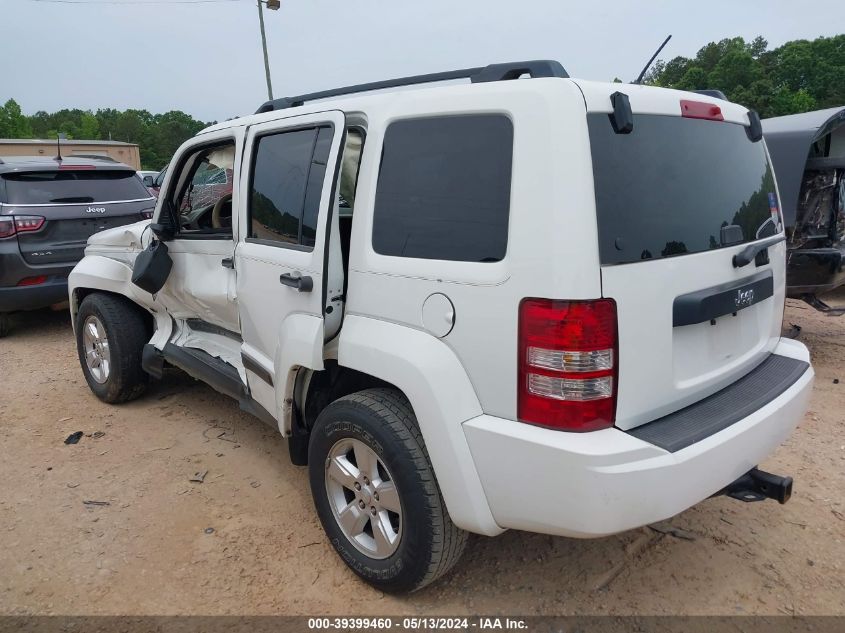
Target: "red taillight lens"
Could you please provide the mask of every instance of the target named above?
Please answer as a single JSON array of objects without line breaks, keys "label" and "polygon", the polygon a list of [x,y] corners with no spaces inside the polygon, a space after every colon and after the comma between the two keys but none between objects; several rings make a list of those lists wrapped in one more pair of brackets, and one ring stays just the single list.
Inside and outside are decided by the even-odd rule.
[{"label": "red taillight lens", "polygon": [[682,117],[720,121],[725,121],[719,106],[710,103],[687,100],[680,100]]},{"label": "red taillight lens", "polygon": [[30,232],[40,230],[45,222],[45,218],[38,216],[14,216],[15,227],[18,232]]},{"label": "red taillight lens", "polygon": [[21,280],[17,283],[17,286],[31,286],[38,285],[42,284],[46,282],[48,278],[46,275],[39,275],[41,276],[28,277]]},{"label": "red taillight lens", "polygon": [[6,216],[8,217],[0,217],[0,239],[12,236],[16,234],[14,220],[12,217]]},{"label": "red taillight lens", "polygon": [[42,228],[45,222],[45,218],[40,216],[8,216],[4,217],[0,217],[0,239],[13,236],[15,233],[36,231]]},{"label": "red taillight lens", "polygon": [[610,299],[583,301],[560,301],[545,299],[526,299],[521,303],[519,317],[518,400],[518,417],[521,421],[566,431],[589,431],[611,427],[614,421],[616,400],[618,357],[616,303]]}]

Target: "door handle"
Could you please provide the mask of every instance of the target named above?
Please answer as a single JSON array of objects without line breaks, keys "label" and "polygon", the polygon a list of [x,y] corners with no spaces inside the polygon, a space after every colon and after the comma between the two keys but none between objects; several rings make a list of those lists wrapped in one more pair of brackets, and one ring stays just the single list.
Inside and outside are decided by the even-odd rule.
[{"label": "door handle", "polygon": [[221,265],[226,268],[233,269],[234,269],[234,262],[233,258],[225,258],[221,260]]},{"label": "door handle", "polygon": [[298,273],[294,275],[286,273],[281,275],[280,276],[280,283],[287,286],[297,289],[300,292],[311,292],[313,289],[313,279],[309,276],[303,276]]}]

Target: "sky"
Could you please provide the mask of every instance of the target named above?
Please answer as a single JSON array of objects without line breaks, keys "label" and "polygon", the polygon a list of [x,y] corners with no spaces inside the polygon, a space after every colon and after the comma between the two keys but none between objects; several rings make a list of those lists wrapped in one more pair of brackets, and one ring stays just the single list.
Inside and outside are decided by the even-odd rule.
[{"label": "sky", "polygon": [[[789,40],[845,33],[845,4],[840,0],[708,0],[703,2],[600,0],[579,3],[550,0],[424,0],[283,0],[280,11],[264,11],[274,97],[402,76],[527,59],[558,59],[572,76],[596,80],[633,79],[668,33],[674,36],[660,57],[691,56],[707,42],[740,35],[748,40],[762,34],[773,48]],[[0,0],[0,104],[13,97],[27,114],[69,108],[139,108],[156,113],[179,109],[207,122],[252,113],[267,97],[256,1],[247,0]]]}]

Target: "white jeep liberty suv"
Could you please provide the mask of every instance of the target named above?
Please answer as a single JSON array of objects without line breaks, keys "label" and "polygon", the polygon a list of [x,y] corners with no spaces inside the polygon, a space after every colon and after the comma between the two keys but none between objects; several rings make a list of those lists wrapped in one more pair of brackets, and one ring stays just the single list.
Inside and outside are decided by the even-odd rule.
[{"label": "white jeep liberty suv", "polygon": [[164,366],[176,366],[235,399],[288,438],[291,459],[308,467],[315,508],[334,548],[356,574],[385,591],[412,591],[432,582],[456,564],[470,532],[493,536],[510,528],[579,538],[606,535],[663,520],[719,492],[745,500],[788,499],[793,481],[755,468],[787,437],[806,411],[814,374],[805,345],[781,337],[785,281],[785,243],[777,190],[757,114],[708,94],[570,79],[558,62],[536,61],[491,66],[368,84],[267,102],[256,114],[212,126],[181,146],[170,165],[152,221],[108,230],[90,237],[84,258],[70,275],[71,308],[82,369],[93,393],[106,402],[122,403],[142,394],[150,376],[162,378]]}]

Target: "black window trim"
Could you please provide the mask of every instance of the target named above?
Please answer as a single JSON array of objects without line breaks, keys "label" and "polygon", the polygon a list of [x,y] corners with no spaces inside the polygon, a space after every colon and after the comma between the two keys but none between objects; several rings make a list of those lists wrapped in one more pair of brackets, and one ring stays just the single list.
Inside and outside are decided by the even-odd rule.
[{"label": "black window trim", "polygon": [[[307,184],[310,178],[314,152],[319,134],[319,128],[331,128],[331,144],[334,143],[336,130],[333,121],[325,120],[271,130],[257,134],[253,137],[250,149],[250,159],[248,185],[249,194],[246,205],[245,231],[244,242],[249,243],[304,252],[313,252],[316,245],[316,238],[314,246],[307,246],[300,243],[296,244],[281,241],[249,237],[252,218],[252,189],[255,171],[255,164],[258,154],[257,150],[260,140],[266,137],[293,132],[308,130],[317,130],[313,141],[308,173],[306,177],[306,186],[303,191],[303,199],[300,210],[298,237],[299,243],[302,240],[302,220],[307,192]],[[328,177],[328,169],[324,177]],[[321,196],[320,206],[323,202]]]},{"label": "black window trim", "polygon": [[[235,136],[231,136],[224,139],[215,139],[192,146],[180,158],[176,168],[177,180],[171,185],[175,188],[186,164],[191,157],[210,148],[232,145],[237,156],[237,140]],[[209,231],[185,233],[181,226],[177,226],[175,234],[171,241],[183,239],[188,240],[220,240],[225,241],[230,240],[234,242],[234,217],[236,210],[234,195],[235,179],[233,175],[233,227],[227,232],[213,232]],[[186,180],[179,193],[179,199],[183,195],[187,185]],[[168,191],[161,197],[167,200]],[[169,169],[172,165],[168,165],[165,169]],[[178,210],[176,210],[177,215],[178,219]]]}]

